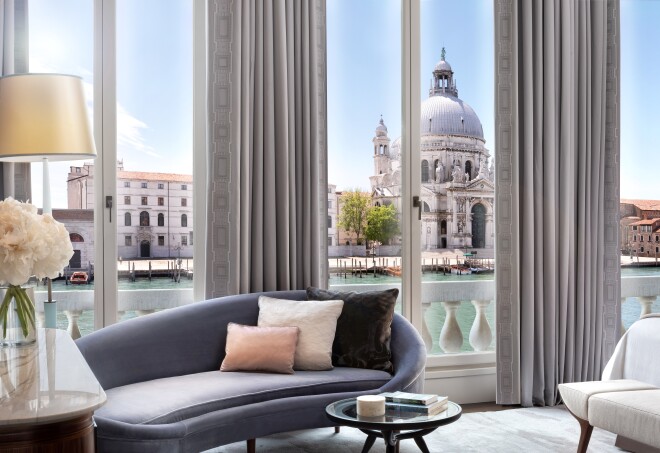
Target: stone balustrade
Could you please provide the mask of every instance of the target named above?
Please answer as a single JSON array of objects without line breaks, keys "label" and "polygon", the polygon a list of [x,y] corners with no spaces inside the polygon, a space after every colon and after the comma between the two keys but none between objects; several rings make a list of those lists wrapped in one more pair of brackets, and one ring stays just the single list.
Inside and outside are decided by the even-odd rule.
[{"label": "stone balustrade", "polygon": [[[421,299],[424,321],[422,336],[430,353],[436,354],[494,350],[493,322],[494,318],[495,282],[491,280],[469,280],[446,282],[422,282]],[[660,312],[660,277],[650,276],[623,277],[621,285],[622,315],[622,331],[640,317],[651,312]],[[146,290],[120,290],[118,304],[119,320],[128,312],[132,316],[141,316],[156,311],[188,304],[193,302],[193,289],[176,289],[160,290],[150,289]],[[92,289],[71,291],[54,291],[53,296],[58,302],[58,311],[63,312],[67,320],[67,329],[74,339],[80,337],[80,319],[84,311],[94,310],[94,295]],[[352,284],[348,285],[333,285],[332,289],[340,291],[373,291],[396,287],[401,288],[401,284]],[[46,293],[36,290],[36,308],[43,322],[43,302]],[[85,326],[90,331],[94,326]]]}]

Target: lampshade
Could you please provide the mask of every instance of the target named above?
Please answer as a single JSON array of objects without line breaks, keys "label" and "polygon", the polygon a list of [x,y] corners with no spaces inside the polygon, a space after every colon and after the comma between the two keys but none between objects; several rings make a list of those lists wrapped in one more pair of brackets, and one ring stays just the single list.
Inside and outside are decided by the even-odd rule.
[{"label": "lampshade", "polygon": [[96,151],[89,123],[81,78],[76,76],[57,74],[19,74],[0,78],[0,161],[21,162],[38,161],[45,157],[51,161],[76,160],[96,157]]}]

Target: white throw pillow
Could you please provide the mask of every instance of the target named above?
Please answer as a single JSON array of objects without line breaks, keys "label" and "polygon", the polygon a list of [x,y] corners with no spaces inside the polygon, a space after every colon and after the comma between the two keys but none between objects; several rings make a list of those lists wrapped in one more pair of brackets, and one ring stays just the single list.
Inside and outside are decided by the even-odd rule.
[{"label": "white throw pillow", "polygon": [[258,327],[276,327],[295,326],[300,329],[294,360],[294,369],[319,371],[332,369],[332,347],[338,318],[341,314],[344,302],[340,300],[322,301],[297,301],[271,298],[266,296],[259,296],[259,308]]}]

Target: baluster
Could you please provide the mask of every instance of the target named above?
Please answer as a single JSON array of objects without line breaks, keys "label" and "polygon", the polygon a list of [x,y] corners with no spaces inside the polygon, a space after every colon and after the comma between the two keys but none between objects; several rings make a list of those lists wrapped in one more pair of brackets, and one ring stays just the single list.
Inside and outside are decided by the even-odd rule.
[{"label": "baluster", "polygon": [[656,298],[656,296],[639,296],[638,299],[641,306],[641,310],[640,317],[641,318],[648,314],[652,313],[652,305]]},{"label": "baluster", "polygon": [[65,310],[64,312],[68,320],[68,324],[67,331],[71,337],[75,340],[81,337],[81,335],[78,324],[78,319],[82,314],[82,310]]},{"label": "baluster", "polygon": [[[627,329],[625,327],[623,320],[623,315],[621,315],[621,336],[625,333]],[[625,297],[621,297],[621,307],[623,307],[623,304],[626,302],[627,298]],[[623,313],[623,310],[621,310],[621,313]]]},{"label": "baluster", "polygon": [[423,316],[422,331],[422,337],[425,344],[426,348],[427,351],[431,351],[431,350],[433,346],[433,340],[428,326],[429,322],[426,316]]},{"label": "baluster", "polygon": [[485,314],[485,310],[491,302],[490,300],[472,300],[471,302],[475,309],[476,310],[475,317],[471,330],[470,329],[469,341],[474,351],[484,351],[490,346],[492,339],[492,332]]},{"label": "baluster", "polygon": [[439,345],[445,353],[454,353],[460,351],[463,343],[463,336],[456,318],[456,312],[461,302],[459,301],[449,301],[445,302],[441,302],[446,312],[446,317],[440,334]]}]

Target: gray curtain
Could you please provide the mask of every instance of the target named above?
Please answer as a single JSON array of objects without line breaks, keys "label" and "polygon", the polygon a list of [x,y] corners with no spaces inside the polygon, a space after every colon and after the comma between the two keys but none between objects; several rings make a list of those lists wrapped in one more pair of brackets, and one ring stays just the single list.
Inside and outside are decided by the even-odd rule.
[{"label": "gray curtain", "polygon": [[300,289],[310,285],[318,286],[325,282],[327,263],[325,219],[327,215],[325,36],[325,0],[224,1],[215,0],[209,10],[210,62],[210,141],[207,285],[207,296],[271,290]]},{"label": "gray curtain", "polygon": [[496,3],[496,35],[498,40],[497,73],[497,236],[498,402],[530,405],[555,405],[559,400],[557,385],[563,382],[598,380],[617,339],[619,322],[618,195],[619,113],[618,0],[501,0]]},{"label": "gray curtain", "polygon": [[[18,73],[24,73],[28,71],[28,16],[27,12],[28,0],[0,0],[0,76]],[[30,199],[31,190],[30,163],[17,164],[11,163],[0,163],[0,200],[11,195],[17,199],[25,201]]]}]

